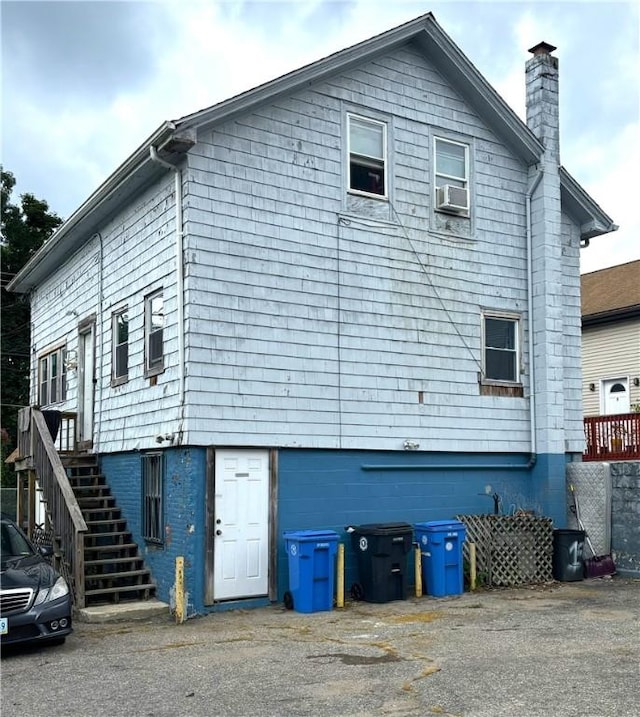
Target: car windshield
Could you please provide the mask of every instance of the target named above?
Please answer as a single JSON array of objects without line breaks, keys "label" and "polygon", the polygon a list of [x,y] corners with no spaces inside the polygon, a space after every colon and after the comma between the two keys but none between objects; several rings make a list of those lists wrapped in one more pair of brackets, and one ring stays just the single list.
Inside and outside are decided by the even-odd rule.
[{"label": "car windshield", "polygon": [[4,521],[0,523],[0,549],[2,565],[4,566],[7,561],[16,558],[31,556],[34,552],[31,546],[15,525]]}]

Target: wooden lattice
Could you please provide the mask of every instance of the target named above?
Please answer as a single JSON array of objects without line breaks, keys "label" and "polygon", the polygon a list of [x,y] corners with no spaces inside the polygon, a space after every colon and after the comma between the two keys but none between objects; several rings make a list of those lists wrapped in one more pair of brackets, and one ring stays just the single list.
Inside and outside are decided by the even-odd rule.
[{"label": "wooden lattice", "polygon": [[469,561],[469,543],[476,544],[476,570],[479,583],[491,586],[514,586],[552,581],[553,529],[552,520],[548,518],[537,518],[526,514],[512,516],[490,515],[473,515],[457,516],[458,520],[464,523],[466,528],[466,542],[463,548],[463,557]]}]

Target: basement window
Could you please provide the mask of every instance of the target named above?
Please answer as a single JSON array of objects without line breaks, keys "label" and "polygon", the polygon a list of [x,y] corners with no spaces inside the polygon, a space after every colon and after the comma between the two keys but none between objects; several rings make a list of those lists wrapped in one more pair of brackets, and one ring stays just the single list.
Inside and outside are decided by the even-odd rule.
[{"label": "basement window", "polygon": [[387,140],[385,123],[351,114],[347,114],[349,168],[348,187],[350,192],[386,197],[387,193],[386,166]]},{"label": "basement window", "polygon": [[146,542],[163,544],[163,497],[164,455],[160,452],[142,454],[142,515],[143,537]]}]

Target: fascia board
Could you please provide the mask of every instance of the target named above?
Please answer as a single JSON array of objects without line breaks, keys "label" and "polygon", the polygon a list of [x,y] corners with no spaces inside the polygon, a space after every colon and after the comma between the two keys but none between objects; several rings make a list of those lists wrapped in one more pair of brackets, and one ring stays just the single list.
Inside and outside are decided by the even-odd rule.
[{"label": "fascia board", "polygon": [[[6,287],[9,292],[25,293],[32,289],[56,264],[62,252],[65,256],[70,253],[67,245],[76,233],[84,231],[92,216],[114,196],[123,185],[131,180],[132,176],[150,161],[150,146],[160,144],[170,136],[176,128],[172,122],[164,122],[143,144],[118,167],[88,199],[59,227]],[[89,240],[88,235],[82,241]]]},{"label": "fascia board", "polygon": [[527,165],[537,163],[544,152],[544,147],[534,134],[493,88],[434,19],[417,39],[424,52],[437,68],[475,109],[478,113]]},{"label": "fascia board", "polygon": [[333,54],[221,102],[215,105],[184,117],[175,121],[176,127],[189,129],[196,128],[200,131],[206,131],[219,123],[251,110],[278,97],[297,91],[316,82],[360,63],[364,60],[377,56],[409,41],[424,30],[426,26],[434,21],[430,12],[408,23]]},{"label": "fascia board", "polygon": [[581,239],[588,239],[615,231],[619,228],[613,221],[567,171],[562,165],[559,170],[561,185],[561,201],[567,212],[577,220],[580,225]]}]

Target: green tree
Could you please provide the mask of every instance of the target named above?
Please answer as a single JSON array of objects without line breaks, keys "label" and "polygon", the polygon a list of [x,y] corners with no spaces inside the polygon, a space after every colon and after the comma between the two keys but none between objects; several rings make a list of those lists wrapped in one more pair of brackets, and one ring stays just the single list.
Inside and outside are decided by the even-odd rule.
[{"label": "green tree", "polygon": [[29,296],[6,291],[6,286],[63,221],[55,214],[50,212],[46,201],[39,200],[29,193],[21,194],[19,204],[13,204],[11,196],[16,182],[12,173],[0,169],[1,199],[0,227],[2,236],[1,255],[1,324],[0,373],[2,421],[2,485],[8,480],[13,480],[13,471],[5,472],[4,458],[16,447],[18,409],[29,404],[30,330],[30,309]]}]

